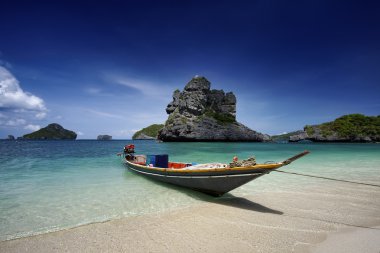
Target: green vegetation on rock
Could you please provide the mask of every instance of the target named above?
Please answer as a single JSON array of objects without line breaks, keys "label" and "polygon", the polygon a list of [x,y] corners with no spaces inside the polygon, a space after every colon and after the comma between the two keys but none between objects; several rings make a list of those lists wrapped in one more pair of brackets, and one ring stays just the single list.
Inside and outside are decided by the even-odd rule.
[{"label": "green vegetation on rock", "polygon": [[156,138],[159,130],[160,130],[165,126],[162,124],[154,124],[152,125],[151,125],[138,131],[133,135],[132,139],[138,139],[141,134],[151,137]]},{"label": "green vegetation on rock", "polygon": [[304,131],[310,136],[314,134],[315,132],[315,131],[312,126],[308,125],[307,124],[304,128]]},{"label": "green vegetation on rock", "polygon": [[376,142],[380,141],[380,116],[367,116],[360,114],[351,114],[349,115],[345,115],[336,119],[333,121],[324,123],[317,125],[308,125],[304,127],[304,131],[301,131],[292,136],[290,136],[289,141],[298,141],[307,140],[319,142]]},{"label": "green vegetation on rock", "polygon": [[171,113],[165,123],[166,127],[167,126],[174,123],[175,113],[172,113],[172,115]]},{"label": "green vegetation on rock", "polygon": [[271,136],[271,140],[275,142],[285,142],[289,140],[290,136],[292,136],[299,133],[299,131],[295,131],[295,132],[286,133],[286,134],[275,135]]},{"label": "green vegetation on rock", "polygon": [[207,110],[205,113],[206,116],[216,119],[219,123],[225,124],[232,123],[236,122],[236,121],[235,117],[230,114],[222,113],[218,113],[214,111],[210,110]]},{"label": "green vegetation on rock", "polygon": [[380,136],[380,116],[367,116],[360,114],[349,114],[351,115],[346,115],[339,118],[331,122],[321,124],[319,127],[321,130],[322,135],[327,136],[336,133],[339,137],[346,138],[353,138],[363,136]]},{"label": "green vegetation on rock", "polygon": [[68,130],[65,129],[61,126],[59,124],[53,123],[54,124],[50,124],[46,127],[32,133],[24,135],[22,139],[39,140],[63,140],[76,139],[77,135],[75,132]]}]

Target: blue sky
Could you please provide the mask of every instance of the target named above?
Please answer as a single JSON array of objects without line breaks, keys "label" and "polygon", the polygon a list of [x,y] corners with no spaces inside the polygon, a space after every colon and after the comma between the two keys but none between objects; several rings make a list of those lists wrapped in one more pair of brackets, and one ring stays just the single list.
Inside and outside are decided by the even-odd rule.
[{"label": "blue sky", "polygon": [[271,135],[301,129],[307,124],[316,124],[332,120],[344,114],[359,113],[370,115],[380,115],[380,4],[376,1],[113,1],[15,1],[2,1],[0,22],[0,138],[5,138],[9,134],[20,136],[54,122],[78,133],[78,138],[92,139],[101,134],[110,134],[116,139],[130,138],[133,132],[153,123],[163,123],[167,118],[165,107],[171,100],[172,92],[178,88],[182,90],[186,83],[195,75],[205,76],[211,82],[212,88],[233,91],[237,97],[237,119],[251,128]]}]

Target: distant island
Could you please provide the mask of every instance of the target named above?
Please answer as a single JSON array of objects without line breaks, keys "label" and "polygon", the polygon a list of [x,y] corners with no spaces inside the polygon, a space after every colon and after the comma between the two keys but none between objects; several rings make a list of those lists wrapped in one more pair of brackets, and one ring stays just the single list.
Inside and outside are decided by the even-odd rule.
[{"label": "distant island", "polygon": [[169,116],[164,124],[154,124],[143,129],[135,133],[132,138],[135,139],[158,139],[164,141],[225,141],[282,142],[299,142],[303,141],[320,142],[380,142],[380,116],[367,116],[360,114],[351,114],[340,117],[331,122],[315,125],[306,125],[304,129],[281,135],[277,135],[271,136],[254,131],[236,121],[236,96],[231,92],[226,93],[222,90],[211,90],[209,81],[204,77],[200,77],[196,76],[187,83],[183,91],[175,90],[173,94],[173,101],[168,104],[166,111]]},{"label": "distant island", "polygon": [[98,135],[97,138],[97,140],[112,140],[112,136],[108,135]]},{"label": "distant island", "polygon": [[350,114],[338,118],[333,121],[324,123],[317,125],[306,125],[303,130],[297,131],[282,135],[272,136],[272,141],[282,141],[297,142],[301,141],[324,142],[380,142],[380,116],[367,116],[360,114]]},{"label": "distant island", "polygon": [[60,125],[56,123],[51,123],[53,124],[50,124],[46,127],[32,133],[24,135],[21,139],[30,140],[75,140],[77,136],[77,134],[73,131],[67,130],[65,129]]},{"label": "distant island", "polygon": [[222,90],[211,90],[209,81],[204,77],[200,77],[196,76],[187,83],[183,91],[177,90],[173,92],[173,101],[167,105],[166,111],[169,116],[163,127],[158,133],[158,139],[165,141],[244,141],[261,142],[270,140],[269,136],[255,131],[236,121],[236,96],[231,92],[226,93]]},{"label": "distant island", "polygon": [[146,140],[153,139],[157,139],[158,133],[164,126],[163,124],[153,124],[136,132],[132,137],[132,139],[141,139]]},{"label": "distant island", "polygon": [[[333,121],[317,125],[308,125],[304,127],[304,130],[300,130],[280,135],[274,135],[270,137],[270,141],[275,142],[301,142],[305,141],[314,142],[380,142],[380,116],[367,116],[359,114],[351,114],[340,117]],[[135,133],[132,139],[157,139],[158,132],[161,130],[164,125],[160,124],[154,124]]]},{"label": "distant island", "polygon": [[8,135],[6,139],[4,140],[15,140],[15,137],[12,135]]}]

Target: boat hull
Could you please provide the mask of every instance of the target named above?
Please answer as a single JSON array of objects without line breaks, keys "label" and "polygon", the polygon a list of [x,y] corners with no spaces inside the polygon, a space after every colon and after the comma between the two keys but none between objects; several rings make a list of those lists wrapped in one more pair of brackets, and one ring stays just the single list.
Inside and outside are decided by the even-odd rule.
[{"label": "boat hull", "polygon": [[193,189],[214,196],[220,196],[246,183],[281,167],[288,165],[298,159],[310,153],[310,152],[306,150],[282,162],[276,163],[269,163],[259,164],[243,167],[235,167],[231,168],[227,167],[219,168],[206,168],[208,167],[194,169],[190,168],[177,169],[152,167],[136,164],[124,159],[124,162],[129,169],[137,173],[152,179],[167,183]]},{"label": "boat hull", "polygon": [[230,172],[224,173],[192,173],[182,174],[176,173],[172,173],[165,171],[155,171],[150,169],[145,166],[136,165],[130,162],[126,162],[127,167],[134,172],[145,176],[154,180],[160,181],[166,183],[188,188],[214,196],[220,196],[248,182],[268,173],[270,171],[263,172],[259,170],[255,172],[248,171],[245,173],[240,173],[238,174]]}]

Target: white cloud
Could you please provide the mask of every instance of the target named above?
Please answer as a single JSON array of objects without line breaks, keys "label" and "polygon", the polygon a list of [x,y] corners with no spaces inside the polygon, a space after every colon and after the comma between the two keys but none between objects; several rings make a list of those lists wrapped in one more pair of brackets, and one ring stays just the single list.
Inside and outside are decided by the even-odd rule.
[{"label": "white cloud", "polygon": [[91,87],[87,88],[86,89],[85,87],[84,92],[91,95],[96,95],[101,94],[102,91],[100,90],[102,89]]},{"label": "white cloud", "polygon": [[113,94],[106,91],[100,88],[96,87],[88,87],[83,89],[84,93],[85,93],[92,96],[103,97],[112,97],[113,95]]},{"label": "white cloud", "polygon": [[44,119],[46,117],[46,113],[44,112],[40,112],[38,113],[34,116],[38,119]]},{"label": "white cloud", "polygon": [[48,111],[43,100],[43,99],[23,90],[20,86],[19,82],[8,69],[9,64],[0,64],[0,110],[2,111],[0,114],[1,121],[0,122],[0,127],[4,128],[16,128],[35,131],[41,128],[39,125],[33,121],[44,119],[47,115]]},{"label": "white cloud", "polygon": [[11,119],[13,120],[9,120],[4,124],[7,126],[18,126],[26,124],[26,120],[22,119]]},{"label": "white cloud", "polygon": [[156,98],[161,99],[161,98],[167,100],[168,97],[170,97],[173,91],[173,88],[168,86],[139,79],[131,78],[123,76],[111,75],[107,75],[107,79],[112,82],[131,88],[136,90],[147,96]]},{"label": "white cloud", "polygon": [[41,126],[37,125],[29,124],[25,126],[24,129],[33,131],[37,131],[37,130],[41,129]]},{"label": "white cloud", "polygon": [[77,135],[79,136],[83,136],[84,134],[84,133],[80,131],[76,131]]},{"label": "white cloud", "polygon": [[30,110],[45,111],[46,109],[44,102],[42,99],[30,93],[26,92],[22,90],[17,79],[4,67],[0,66],[0,108],[13,109],[23,109]]},{"label": "white cloud", "polygon": [[86,111],[91,112],[89,113],[95,114],[99,116],[111,118],[120,119],[125,119],[125,118],[119,115],[109,113],[95,110],[90,109],[86,109]]}]

